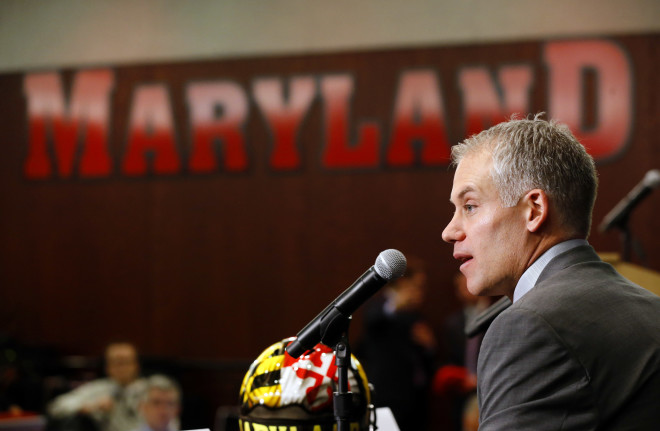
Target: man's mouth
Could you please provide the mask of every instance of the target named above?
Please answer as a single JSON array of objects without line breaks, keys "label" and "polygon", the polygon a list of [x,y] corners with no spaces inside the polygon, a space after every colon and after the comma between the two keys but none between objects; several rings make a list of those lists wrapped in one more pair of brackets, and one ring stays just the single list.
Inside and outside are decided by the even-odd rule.
[{"label": "man's mouth", "polygon": [[473,256],[465,254],[460,253],[456,253],[453,257],[461,262],[461,267],[473,259]]}]

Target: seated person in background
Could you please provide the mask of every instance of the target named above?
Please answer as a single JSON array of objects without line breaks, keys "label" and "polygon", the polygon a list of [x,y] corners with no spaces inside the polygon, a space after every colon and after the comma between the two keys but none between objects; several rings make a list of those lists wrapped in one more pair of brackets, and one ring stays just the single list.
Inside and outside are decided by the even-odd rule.
[{"label": "seated person in background", "polygon": [[[465,430],[464,422],[467,418],[472,422],[478,422],[478,408],[473,404],[467,408],[476,392],[477,382],[476,372],[478,355],[483,335],[481,334],[468,338],[465,333],[466,325],[489,307],[492,301],[490,297],[476,296],[468,291],[466,277],[459,271],[453,278],[453,285],[455,294],[461,305],[460,309],[448,316],[444,324],[444,335],[445,349],[447,353],[446,364],[439,368],[433,378],[433,392],[444,397],[449,403],[453,430]],[[474,417],[466,418],[466,412]]]},{"label": "seated person in background", "polygon": [[179,421],[181,394],[179,387],[174,381],[167,377],[162,375],[153,375],[146,380],[146,386],[139,405],[139,409],[142,423],[137,431],[176,431],[180,430]]},{"label": "seated person in background", "polygon": [[68,430],[131,431],[139,426],[138,404],[145,386],[145,380],[139,377],[140,368],[136,348],[129,342],[116,342],[108,345],[105,351],[105,367],[107,378],[97,379],[84,384],[73,390],[54,399],[48,407],[48,414],[58,423],[57,428]]},{"label": "seated person in background", "polygon": [[427,429],[429,394],[429,387],[435,367],[436,351],[436,341],[435,336],[422,313],[421,308],[425,300],[427,277],[424,261],[408,255],[408,263],[406,271],[402,277],[391,281],[381,292],[366,304],[364,319],[364,334],[356,352],[361,359],[371,382],[375,389],[374,403],[376,407],[389,407],[402,431],[418,431]]}]

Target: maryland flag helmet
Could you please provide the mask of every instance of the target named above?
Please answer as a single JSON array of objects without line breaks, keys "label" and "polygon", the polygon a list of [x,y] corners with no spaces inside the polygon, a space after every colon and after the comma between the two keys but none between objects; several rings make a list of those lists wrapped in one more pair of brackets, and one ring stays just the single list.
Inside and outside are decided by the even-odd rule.
[{"label": "maryland flag helmet", "polygon": [[[323,344],[317,344],[313,349],[297,359],[290,356],[285,349],[296,338],[287,338],[266,348],[251,365],[242,382],[240,393],[240,431],[268,431],[274,429],[278,431],[332,431],[335,424],[333,405],[333,394],[338,384],[337,369],[333,349]],[[353,394],[352,416],[350,420],[350,431],[368,430],[370,424],[373,410],[368,382],[365,372],[356,357],[352,355],[348,372],[349,389]]]}]

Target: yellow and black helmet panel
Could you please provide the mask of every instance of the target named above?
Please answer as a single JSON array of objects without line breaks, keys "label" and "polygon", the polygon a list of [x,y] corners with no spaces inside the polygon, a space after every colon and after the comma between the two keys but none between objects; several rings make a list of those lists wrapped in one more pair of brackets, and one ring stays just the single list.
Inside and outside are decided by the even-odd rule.
[{"label": "yellow and black helmet panel", "polygon": [[[243,380],[240,392],[241,416],[242,424],[252,424],[250,431],[267,424],[285,426],[289,423],[299,425],[298,431],[302,431],[305,424],[318,424],[321,429],[325,429],[321,424],[332,424],[334,420],[333,411],[333,394],[336,389],[338,379],[334,351],[324,344],[318,344],[310,351],[298,358],[293,358],[284,350],[296,338],[287,338],[266,348],[251,365]],[[348,372],[349,391],[353,393],[353,415],[359,429],[368,423],[371,398],[367,378],[363,368],[355,356],[351,356],[350,366]]]}]

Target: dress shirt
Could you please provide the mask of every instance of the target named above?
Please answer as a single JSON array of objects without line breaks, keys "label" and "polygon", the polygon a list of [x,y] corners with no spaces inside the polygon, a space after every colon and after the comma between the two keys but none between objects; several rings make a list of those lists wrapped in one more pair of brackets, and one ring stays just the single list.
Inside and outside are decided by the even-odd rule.
[{"label": "dress shirt", "polygon": [[549,262],[555,257],[567,251],[579,246],[588,245],[587,241],[583,239],[575,239],[562,242],[555,245],[549,249],[544,253],[525,271],[515,287],[513,298],[514,303],[521,298],[534,287],[540,275]]}]

